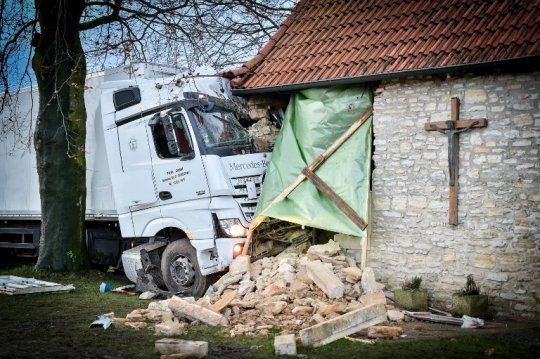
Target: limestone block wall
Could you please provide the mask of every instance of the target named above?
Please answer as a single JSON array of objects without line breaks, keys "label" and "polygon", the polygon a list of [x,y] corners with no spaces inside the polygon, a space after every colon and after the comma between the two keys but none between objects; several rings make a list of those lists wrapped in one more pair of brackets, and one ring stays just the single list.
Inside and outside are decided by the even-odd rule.
[{"label": "limestone block wall", "polygon": [[[443,78],[419,77],[383,82],[375,92],[373,129],[374,133],[374,151],[372,231],[367,264],[373,268],[378,279],[391,290],[399,288],[406,277],[423,276],[423,287],[429,290],[430,302],[434,307],[450,309],[451,295],[465,285],[467,274],[473,274],[482,291],[488,294],[491,314],[540,318],[540,108],[538,98],[540,90],[540,72],[526,73],[470,74]],[[448,139],[444,134],[424,131],[424,123],[449,120],[452,96],[460,99],[460,119],[488,118],[488,127],[460,134],[460,149],[458,226],[448,225],[449,190],[448,181]]]}]

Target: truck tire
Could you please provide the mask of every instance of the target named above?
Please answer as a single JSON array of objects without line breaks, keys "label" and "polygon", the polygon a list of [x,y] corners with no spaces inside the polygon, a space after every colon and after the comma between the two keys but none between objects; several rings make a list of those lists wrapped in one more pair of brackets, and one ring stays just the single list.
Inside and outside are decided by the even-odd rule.
[{"label": "truck tire", "polygon": [[161,263],[161,269],[164,281],[169,291],[176,293],[180,293],[191,296],[202,296],[210,284],[208,276],[203,276],[200,271],[195,248],[185,239],[179,239],[168,244],[163,253]]}]

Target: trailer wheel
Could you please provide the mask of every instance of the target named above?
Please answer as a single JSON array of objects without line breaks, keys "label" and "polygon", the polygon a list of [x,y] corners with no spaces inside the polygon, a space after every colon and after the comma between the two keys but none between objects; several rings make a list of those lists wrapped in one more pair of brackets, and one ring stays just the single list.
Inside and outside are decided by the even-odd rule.
[{"label": "trailer wheel", "polygon": [[186,240],[177,240],[168,244],[163,253],[161,264],[161,269],[164,281],[169,290],[176,293],[181,292],[186,295],[198,296],[202,296],[209,285],[207,277],[202,275],[200,271],[195,248]]}]

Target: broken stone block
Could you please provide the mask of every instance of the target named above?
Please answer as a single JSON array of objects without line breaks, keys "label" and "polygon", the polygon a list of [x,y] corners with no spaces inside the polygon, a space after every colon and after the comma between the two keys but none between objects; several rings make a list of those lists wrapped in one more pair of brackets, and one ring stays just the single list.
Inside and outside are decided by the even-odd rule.
[{"label": "broken stone block", "polygon": [[238,255],[229,266],[229,273],[232,275],[243,274],[249,271],[250,269],[250,256],[248,255]]},{"label": "broken stone block", "polygon": [[283,278],[286,282],[290,284],[291,283],[296,279],[296,274],[292,271],[286,271],[281,273],[283,277]]},{"label": "broken stone block", "polygon": [[285,335],[280,335],[275,337],[274,345],[275,351],[275,355],[291,355],[296,356],[297,354],[295,338],[295,334],[287,334]]},{"label": "broken stone block", "polygon": [[187,324],[185,323],[168,322],[164,323],[156,324],[155,329],[155,334],[158,335],[172,336],[177,335],[181,335],[186,333]]},{"label": "broken stone block", "polygon": [[308,288],[308,285],[299,279],[298,278],[291,282],[288,288],[292,291],[297,291]]},{"label": "broken stone block", "polygon": [[264,314],[269,315],[276,315],[280,313],[284,310],[287,305],[287,302],[281,301],[275,301],[277,302],[272,302],[263,304],[258,306],[258,310],[259,308]]},{"label": "broken stone block", "polygon": [[361,284],[364,293],[368,294],[380,291],[384,289],[384,285],[380,283],[376,282],[375,278],[374,273],[371,267],[366,267],[362,273]]},{"label": "broken stone block", "polygon": [[348,267],[342,269],[341,272],[345,273],[347,277],[351,279],[353,284],[361,280],[362,276],[362,271],[360,268],[356,267]]},{"label": "broken stone block", "polygon": [[269,297],[278,295],[283,294],[287,292],[287,289],[283,286],[278,283],[272,283],[262,291],[261,295],[264,297]]},{"label": "broken stone block", "polygon": [[330,298],[340,298],[343,296],[344,286],[342,282],[336,277],[334,273],[325,266],[322,262],[318,261],[310,261],[306,265],[307,274],[312,281]]},{"label": "broken stone block", "polygon": [[315,325],[321,323],[322,323],[326,320],[321,315],[317,313],[312,316],[310,320],[310,325]]},{"label": "broken stone block", "polygon": [[116,318],[112,318],[112,322],[115,327],[121,327],[125,326],[126,323],[130,321],[129,320],[125,318],[120,318],[114,317]]},{"label": "broken stone block", "polygon": [[317,313],[322,315],[325,316],[329,315],[332,313],[337,313],[342,314],[346,312],[346,308],[347,308],[345,304],[340,302],[336,302],[328,305],[324,305],[317,308]]},{"label": "broken stone block", "polygon": [[238,297],[242,297],[251,292],[255,289],[255,283],[251,281],[246,281],[248,282],[241,283],[238,289]]},{"label": "broken stone block", "polygon": [[382,323],[386,320],[386,310],[383,304],[378,304],[366,307],[360,309],[326,321],[300,331],[300,337],[303,345],[316,347],[324,345],[366,328]]},{"label": "broken stone block", "polygon": [[313,308],[310,306],[297,306],[292,309],[292,314],[295,315],[305,315],[310,314],[313,312]]},{"label": "broken stone block", "polygon": [[162,355],[161,354],[160,359],[183,359],[188,358],[188,355],[186,354],[181,353],[177,353],[175,354]]},{"label": "broken stone block", "polygon": [[141,299],[145,300],[154,298],[157,294],[155,292],[149,291],[147,291],[140,294],[139,299]]},{"label": "broken stone block", "polygon": [[388,338],[392,338],[399,337],[402,333],[403,335],[403,330],[401,327],[391,326],[373,326],[368,328],[368,332],[367,334],[368,338],[377,339]]},{"label": "broken stone block", "polygon": [[340,252],[340,247],[338,243],[334,242],[333,240],[329,240],[329,242],[325,244],[321,245],[315,245],[310,247],[305,255],[312,260],[318,259],[320,255],[327,256],[333,256]]},{"label": "broken stone block", "polygon": [[222,315],[211,310],[203,307],[196,304],[192,304],[174,295],[170,300],[169,304],[169,308],[171,309],[175,316],[188,319],[188,320],[193,321],[198,320],[208,325],[212,326],[216,326],[224,323],[225,319]]},{"label": "broken stone block", "polygon": [[145,322],[138,322],[128,321],[124,323],[124,325],[135,329],[142,329],[147,327],[149,325]]},{"label": "broken stone block", "polygon": [[155,349],[161,354],[165,354],[167,355],[180,353],[185,354],[189,356],[203,357],[208,354],[208,343],[204,341],[194,341],[178,339],[164,338],[156,341],[155,345]]},{"label": "broken stone block", "polygon": [[367,294],[362,295],[359,299],[361,303],[365,306],[367,306],[375,304],[386,304],[386,298],[383,291],[378,291],[378,292]]},{"label": "broken stone block", "polygon": [[397,321],[402,320],[404,319],[404,315],[401,311],[395,310],[388,310],[387,312],[388,320],[393,321]]},{"label": "broken stone block", "polygon": [[166,299],[168,300],[163,300],[154,302],[150,302],[148,305],[148,310],[158,310],[167,311],[169,310],[168,305],[170,299]]},{"label": "broken stone block", "polygon": [[209,307],[209,309],[217,313],[221,312],[233,299],[235,299],[238,293],[238,290],[234,290],[223,297],[215,303]]}]

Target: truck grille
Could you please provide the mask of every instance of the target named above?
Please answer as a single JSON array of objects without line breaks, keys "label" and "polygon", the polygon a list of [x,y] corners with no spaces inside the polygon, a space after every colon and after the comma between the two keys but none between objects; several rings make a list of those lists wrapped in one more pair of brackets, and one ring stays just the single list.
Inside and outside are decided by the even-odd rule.
[{"label": "truck grille", "polygon": [[248,176],[244,177],[232,178],[231,180],[234,190],[233,198],[239,203],[246,219],[251,223],[261,191],[262,176]]}]

